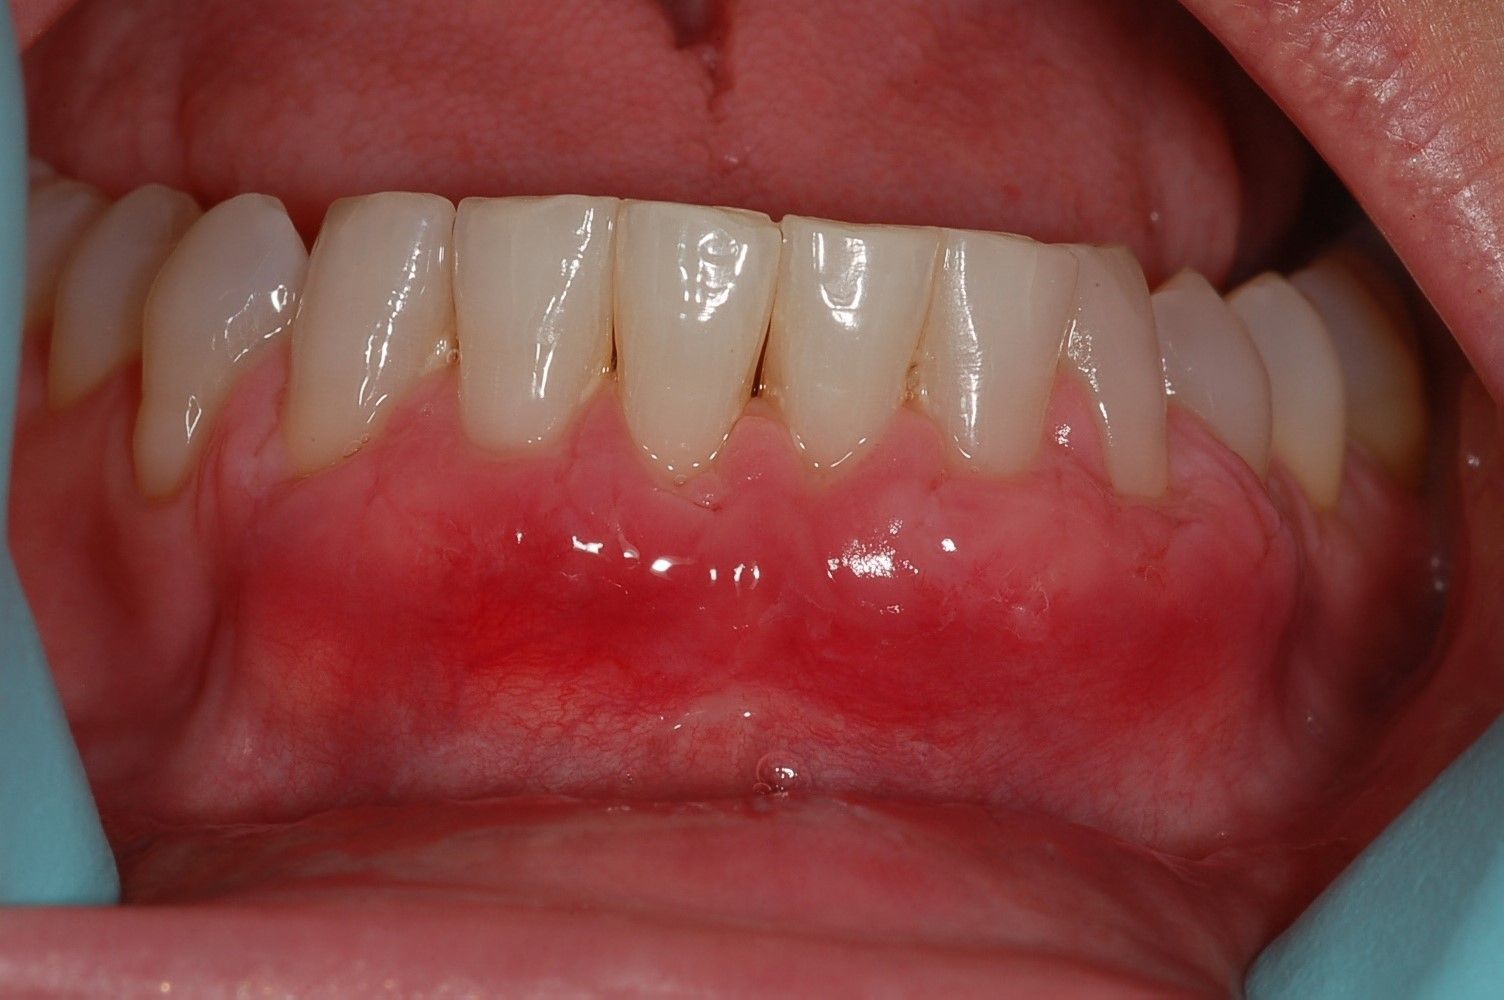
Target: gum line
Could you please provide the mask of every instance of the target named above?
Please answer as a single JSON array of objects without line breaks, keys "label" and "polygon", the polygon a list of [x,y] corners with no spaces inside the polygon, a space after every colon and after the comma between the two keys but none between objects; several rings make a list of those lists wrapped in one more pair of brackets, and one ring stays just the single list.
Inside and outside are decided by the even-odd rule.
[{"label": "gum line", "polygon": [[[156,228],[182,226],[181,195],[149,185],[120,201],[91,226],[71,204],[91,197],[83,185],[56,179],[40,182],[38,214],[82,234],[71,259],[44,238],[62,275],[48,391],[55,406],[74,402],[136,353],[129,337],[70,319],[120,266],[137,275],[148,261],[166,260],[154,290],[140,284],[116,306],[88,305],[112,316],[145,299],[145,398],[135,440],[138,481],[153,496],[175,489],[215,421],[230,384],[263,347],[291,327],[294,349],[284,428],[297,472],[335,465],[380,433],[391,411],[425,373],[459,360],[462,422],[469,436],[502,456],[552,446],[604,374],[616,369],[634,447],[678,483],[709,469],[753,390],[752,373],[771,320],[760,384],[809,464],[843,472],[863,458],[896,406],[914,400],[950,437],[950,464],[1003,479],[1029,468],[1040,444],[1044,408],[1058,379],[1080,383],[1092,397],[1109,480],[1124,495],[1154,497],[1164,492],[1165,400],[1191,410],[1262,476],[1271,450],[1318,509],[1336,505],[1347,434],[1402,479],[1418,468],[1424,430],[1418,366],[1401,321],[1381,307],[1353,262],[1332,256],[1288,280],[1264,274],[1222,300],[1198,275],[1180,274],[1151,297],[1132,255],[1117,249],[1048,246],[1006,235],[784,219],[780,265],[776,225],[755,213],[597,198],[467,199],[459,211],[435,195],[387,194],[337,201],[315,248],[305,290],[300,242],[276,200],[248,194],[221,204],[191,228],[182,253],[168,253]],[[45,300],[46,267],[36,266],[35,303]],[[229,282],[215,299],[184,307],[218,282]],[[133,244],[117,233],[145,225],[151,232]],[[227,320],[213,318],[220,301],[236,308]],[[137,263],[116,265],[106,245]]]}]

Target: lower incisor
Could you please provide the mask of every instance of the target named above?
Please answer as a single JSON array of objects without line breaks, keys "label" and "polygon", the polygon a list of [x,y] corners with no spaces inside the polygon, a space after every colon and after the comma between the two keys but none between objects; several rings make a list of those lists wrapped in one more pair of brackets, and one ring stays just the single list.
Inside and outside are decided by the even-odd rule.
[{"label": "lower incisor", "polygon": [[148,496],[165,496],[178,487],[215,425],[235,377],[289,326],[303,283],[309,255],[281,202],[267,195],[246,194],[219,203],[192,226],[163,265],[145,305],[141,404],[134,436],[138,484]]},{"label": "lower incisor", "polygon": [[1427,417],[1424,383],[1413,337],[1397,307],[1381,303],[1355,265],[1337,256],[1327,256],[1291,276],[1290,281],[1314,306],[1322,318],[1342,366],[1346,396],[1347,432],[1356,444],[1402,480],[1414,483],[1421,475],[1426,441]]},{"label": "lower incisor", "polygon": [[1272,427],[1269,380],[1263,361],[1241,321],[1204,277],[1185,270],[1157,289],[1151,298],[1165,371],[1166,386],[1174,402],[1196,413],[1222,442],[1241,456],[1261,478],[1267,475]]},{"label": "lower incisor", "polygon": [[1137,261],[1125,247],[1072,246],[1079,265],[1074,316],[1066,344],[1065,362],[1082,378],[1091,393],[1101,429],[1107,468],[1114,488],[1127,495],[1151,498],[1161,496],[1168,484],[1168,452],[1163,372],[1147,285]]},{"label": "lower incisor", "polygon": [[890,226],[861,226],[790,216],[782,220],[783,252],[764,368],[764,391],[777,403],[797,447],[810,466],[833,470],[855,460],[883,431],[908,392],[908,379],[928,309],[939,240],[939,230]]},{"label": "lower incisor", "polygon": [[24,319],[27,328],[53,318],[58,281],[67,256],[84,232],[104,211],[109,203],[102,193],[92,186],[72,179],[41,177],[30,188],[28,208]]},{"label": "lower incisor", "polygon": [[1126,248],[1046,245],[1016,235],[769,217],[746,210],[580,196],[469,198],[458,209],[439,195],[395,192],[342,199],[331,205],[311,256],[275,198],[242,194],[203,217],[189,195],[151,184],[110,205],[95,188],[39,170],[33,183],[28,229],[27,320],[57,312],[46,382],[54,407],[76,403],[142,350],[142,398],[135,431],[136,476],[144,494],[165,497],[180,487],[245,363],[287,329],[293,334],[281,429],[293,471],[306,474],[340,463],[372,438],[417,380],[459,358],[459,412],[465,435],[497,456],[558,444],[613,365],[626,429],[647,461],[679,483],[712,466],[750,398],[760,360],[763,390],[805,466],[821,471],[853,468],[911,395],[935,423],[957,468],[1003,478],[1030,468],[1044,439],[1044,419],[1057,376],[1081,379],[1092,401],[1111,485],[1123,496],[1157,498],[1168,488],[1167,394],[1262,477],[1275,457],[1318,509],[1337,504],[1347,434],[1401,480],[1413,480],[1424,453],[1425,416],[1420,367],[1402,319],[1344,258],[1325,257],[1290,279],[1263,274],[1224,299],[1198,274],[1178,274],[1152,296]]},{"label": "lower incisor", "polygon": [[154,278],[177,241],[201,213],[193,199],[185,193],[153,184],[138,188],[104,211],[78,239],[59,277],[49,373],[49,399],[56,408],[71,405],[91,391],[141,350],[143,307]]},{"label": "lower incisor", "polygon": [[750,397],[757,363],[767,329],[779,252],[778,229],[766,215],[744,211],[663,203],[625,201],[619,214],[615,317],[619,388],[626,422],[635,442],[653,464],[679,479],[704,469],[719,450]]},{"label": "lower incisor", "polygon": [[1295,479],[1313,506],[1323,510],[1337,505],[1342,484],[1345,444],[1345,395],[1340,361],[1319,314],[1306,298],[1284,278],[1268,272],[1250,280],[1228,296],[1228,302],[1248,331],[1264,361],[1270,383],[1272,414],[1271,452]]},{"label": "lower incisor", "polygon": [[354,453],[377,433],[396,405],[423,375],[447,363],[453,347],[453,306],[450,251],[455,208],[447,199],[429,194],[395,192],[340,199],[331,206],[310,257],[303,295],[293,324],[291,373],[285,418],[285,434],[294,470],[304,474],[325,468]]},{"label": "lower incisor", "polygon": [[1068,250],[1016,236],[946,230],[943,235],[939,266],[920,350],[920,372],[923,402],[963,464],[983,474],[1010,475],[1028,468],[1041,442],[1046,411],[1074,300],[1077,262]]},{"label": "lower incisor", "polygon": [[575,196],[537,198],[467,198],[459,204],[455,225],[455,292],[457,335],[460,346],[460,404],[464,427],[472,441],[499,453],[554,444],[610,365],[612,350],[612,270],[617,199]]}]

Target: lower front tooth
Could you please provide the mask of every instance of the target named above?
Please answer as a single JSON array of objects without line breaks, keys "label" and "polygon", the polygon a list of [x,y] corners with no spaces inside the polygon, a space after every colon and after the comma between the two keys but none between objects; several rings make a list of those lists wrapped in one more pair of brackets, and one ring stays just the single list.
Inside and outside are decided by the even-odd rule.
[{"label": "lower front tooth", "polygon": [[1008,235],[945,230],[933,296],[922,341],[920,371],[925,406],[964,460],[976,470],[1004,476],[1025,468],[1037,450],[1074,297],[1078,263],[1068,249]]},{"label": "lower front tooth", "polygon": [[460,345],[460,396],[462,419],[471,439],[497,451],[545,444],[556,439],[585,397],[600,381],[611,360],[612,289],[611,272],[617,199],[562,196],[545,198],[468,198],[460,203],[454,224],[456,328]]},{"label": "lower front tooth", "polygon": [[1164,492],[1168,482],[1168,458],[1165,387],[1148,288],[1136,258],[1124,247],[1072,246],[1080,267],[1076,288],[1076,309],[1065,352],[1068,363],[1083,377],[1092,394],[1104,440],[1107,469],[1115,490],[1125,494],[1155,498]]},{"label": "lower front tooth", "polygon": [[766,334],[779,252],[778,229],[767,216],[747,211],[652,202],[624,202],[619,212],[615,276],[615,315],[618,375],[624,415],[634,439],[652,460],[671,473],[683,476],[702,468],[718,451],[750,396],[757,360]]},{"label": "lower front tooth", "polygon": [[144,303],[156,274],[180,237],[202,213],[188,194],[151,183],[131,192],[105,211],[78,239],[59,277],[49,370],[49,398],[54,406],[66,406],[82,398],[141,350]]},{"label": "lower front tooth", "polygon": [[93,186],[69,179],[45,179],[31,187],[28,207],[24,321],[27,327],[45,322],[53,316],[59,276],[68,255],[82,234],[108,208],[108,200]]},{"label": "lower front tooth", "polygon": [[928,308],[939,242],[938,230],[880,226],[861,226],[790,216],[782,219],[783,253],[763,377],[766,394],[777,402],[797,446],[815,468],[834,468],[849,460],[880,433],[906,396],[908,376]]},{"label": "lower front tooth", "polygon": [[1272,410],[1272,452],[1290,472],[1314,506],[1321,509],[1335,507],[1340,493],[1345,442],[1345,395],[1340,360],[1316,308],[1287,280],[1272,273],[1255,277],[1228,295],[1227,301],[1244,324],[1259,351],[1269,375]]},{"label": "lower front tooth", "polygon": [[1267,474],[1271,435],[1271,410],[1269,380],[1261,357],[1243,325],[1208,281],[1195,271],[1182,271],[1155,291],[1151,299],[1160,347],[1164,358],[1166,390],[1179,404],[1197,414],[1220,440],[1240,456],[1261,478]]},{"label": "lower front tooth", "polygon": [[148,496],[166,496],[178,486],[211,429],[237,372],[289,325],[303,281],[309,254],[280,201],[267,195],[247,194],[224,201],[207,212],[183,237],[158,274],[145,306],[141,407],[135,431],[137,482]]},{"label": "lower front tooth", "polygon": [[425,374],[447,363],[453,344],[453,308],[450,251],[455,208],[446,198],[428,194],[394,192],[340,199],[330,207],[310,257],[303,295],[293,324],[291,377],[287,398],[286,434],[293,466],[304,474],[332,465],[358,450],[374,433],[399,399]]},{"label": "lower front tooth", "polygon": [[1336,256],[1326,256],[1291,277],[1289,281],[1311,301],[1326,324],[1343,369],[1346,392],[1348,431],[1356,443],[1398,476],[1413,481],[1420,473],[1425,450],[1426,410],[1423,380],[1413,341],[1395,308],[1381,303],[1350,263]]}]

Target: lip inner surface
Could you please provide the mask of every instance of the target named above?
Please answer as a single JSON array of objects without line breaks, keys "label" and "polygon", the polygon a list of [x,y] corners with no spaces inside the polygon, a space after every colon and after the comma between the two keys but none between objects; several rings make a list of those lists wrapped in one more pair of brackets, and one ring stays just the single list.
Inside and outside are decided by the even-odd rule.
[{"label": "lip inner surface", "polygon": [[[150,505],[132,492],[129,442],[139,380],[128,372],[74,411],[49,415],[39,398],[43,349],[34,336],[23,380],[12,541],[134,902],[341,906],[418,896],[489,911],[623,913],[649,941],[677,923],[886,947],[920,970],[936,951],[971,962],[961,977],[1231,990],[1247,960],[1402,803],[1426,768],[1375,794],[1377,749],[1419,735],[1442,706],[1415,693],[1428,665],[1427,512],[1353,454],[1341,511],[1321,519],[1276,475],[1268,491],[1196,422],[1171,415],[1172,492],[1151,505],[1106,491],[1084,401],[1057,390],[1049,422],[1081,432],[1018,483],[948,481],[933,430],[904,410],[863,465],[834,486],[804,480],[780,428],[753,403],[713,475],[665,491],[634,462],[609,392],[596,399],[559,455],[495,463],[466,445],[454,424],[452,374],[431,379],[372,446],[331,472],[291,481],[276,429],[287,358],[280,351],[243,380],[198,479],[170,505]],[[34,152],[116,195],[147,179],[180,185],[207,202],[249,189],[281,196],[309,234],[332,197],[395,187],[461,196],[584,191],[877,221],[1023,231],[1044,239],[1129,243],[1154,279],[1191,264],[1215,279],[1271,250],[1295,214],[1306,159],[1291,131],[1243,90],[1193,22],[1169,5],[1126,14],[1113,4],[917,5],[878,25],[857,6],[726,8],[707,30],[679,32],[657,5],[620,5],[586,20],[538,9],[307,12],[305,4],[83,5],[27,55]],[[1467,455],[1491,454],[1491,427],[1475,416]],[[1135,30],[1162,39],[1163,60],[1132,43]],[[605,956],[622,929],[592,926]],[[1235,605],[1218,586],[1245,579]]]}]

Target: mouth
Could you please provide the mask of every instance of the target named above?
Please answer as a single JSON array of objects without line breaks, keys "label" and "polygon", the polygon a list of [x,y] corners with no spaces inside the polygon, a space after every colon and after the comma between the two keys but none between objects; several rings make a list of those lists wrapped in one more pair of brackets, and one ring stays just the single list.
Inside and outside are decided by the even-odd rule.
[{"label": "mouth", "polygon": [[[1110,3],[846,5],[655,4],[380,7],[158,0],[73,5],[24,55],[35,173],[10,542],[121,870],[125,911],[30,914],[6,936],[52,964],[118,987],[320,989],[759,992],[819,981],[858,991],[1237,994],[1248,963],[1504,706],[1495,600],[1497,362],[1480,330],[1501,282],[1447,213],[1478,220],[1488,193],[1384,123],[1388,111],[1458,150],[1465,121],[1428,122],[1404,102],[1333,112],[1332,74],[1298,73],[1302,39],[1349,37],[1308,17]],[[1323,49],[1354,74],[1401,43],[1404,15],[1373,15],[1368,50]]]}]

